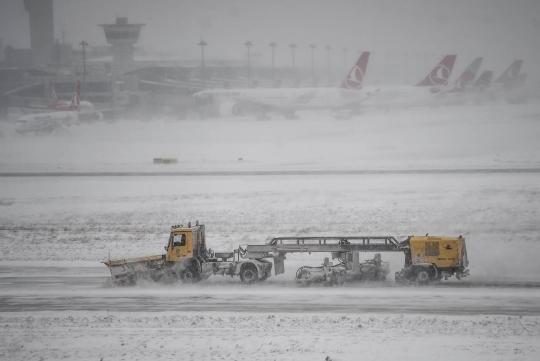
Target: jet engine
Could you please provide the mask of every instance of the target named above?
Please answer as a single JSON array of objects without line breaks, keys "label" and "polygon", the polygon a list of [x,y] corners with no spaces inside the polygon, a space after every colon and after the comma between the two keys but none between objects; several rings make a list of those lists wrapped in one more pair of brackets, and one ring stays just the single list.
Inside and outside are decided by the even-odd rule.
[{"label": "jet engine", "polygon": [[224,102],[226,103],[221,103],[219,107],[219,115],[223,117],[238,116],[243,115],[244,111],[242,107],[236,103],[230,102]]},{"label": "jet engine", "polygon": [[104,117],[102,113],[100,112],[96,112],[94,113],[93,113],[92,117],[94,121],[99,121],[104,119]]},{"label": "jet engine", "polygon": [[93,112],[91,113],[79,113],[79,120],[78,124],[83,123],[91,123],[103,120],[103,113],[99,112]]}]

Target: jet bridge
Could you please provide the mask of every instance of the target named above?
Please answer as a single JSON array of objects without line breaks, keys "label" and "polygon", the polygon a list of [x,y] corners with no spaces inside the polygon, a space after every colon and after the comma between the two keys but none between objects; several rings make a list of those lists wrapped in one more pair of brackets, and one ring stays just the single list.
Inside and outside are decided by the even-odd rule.
[{"label": "jet bridge", "polygon": [[345,254],[355,252],[395,252],[402,251],[400,248],[400,242],[391,236],[375,236],[371,237],[365,236],[343,237],[280,237],[274,238],[265,245],[247,245],[245,249],[240,248],[239,251],[244,258],[256,259],[265,258],[274,258],[274,267],[276,275],[284,273],[284,263],[286,253],[323,252],[328,252],[332,253],[333,258],[344,258]]}]

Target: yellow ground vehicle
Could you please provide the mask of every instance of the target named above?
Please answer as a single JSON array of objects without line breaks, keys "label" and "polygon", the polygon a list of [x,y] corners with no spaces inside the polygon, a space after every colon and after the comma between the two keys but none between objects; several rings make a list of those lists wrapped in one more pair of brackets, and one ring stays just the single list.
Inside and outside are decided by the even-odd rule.
[{"label": "yellow ground vehicle", "polygon": [[396,283],[404,283],[408,281],[414,281],[420,283],[427,283],[431,281],[437,281],[454,275],[459,279],[469,275],[467,253],[465,240],[462,236],[456,237],[435,237],[427,236],[413,236],[400,243],[399,247],[405,254],[405,266],[400,272],[396,272],[395,277]]},{"label": "yellow ground vehicle", "polygon": [[264,280],[271,275],[272,263],[265,259],[272,258],[276,275],[285,273],[286,253],[301,253],[322,252],[331,253],[333,259],[337,259],[341,262],[335,266],[325,261],[322,267],[301,267],[296,274],[296,282],[300,285],[322,282],[329,284],[340,284],[351,281],[376,280],[385,280],[390,268],[386,262],[382,262],[379,254],[372,260],[367,260],[363,264],[359,262],[359,252],[403,252],[405,256],[405,264],[402,270],[395,274],[396,283],[414,282],[423,284],[448,278],[454,275],[459,279],[469,275],[466,245],[463,237],[412,236],[401,242],[390,236],[358,236],[338,237],[334,236],[308,237],[278,237],[263,245],[247,245],[245,249],[240,247],[232,252],[215,252],[206,248],[205,227],[197,222],[195,226],[173,226],[165,249],[167,254],[130,259],[112,260],[103,263],[108,266],[111,273],[111,281],[116,284],[133,283],[140,279],[148,278],[157,281],[171,281],[179,279],[185,282],[197,282],[207,278],[211,275],[221,275],[240,276],[242,283],[253,283]]},{"label": "yellow ground vehicle", "polygon": [[151,279],[155,281],[172,281],[180,279],[185,282],[197,282],[212,275],[221,275],[240,276],[243,283],[252,283],[264,280],[270,276],[272,263],[263,259],[252,259],[240,260],[240,252],[236,250],[232,252],[215,252],[206,248],[205,227],[197,223],[193,228],[189,222],[187,227],[179,226],[173,226],[166,246],[165,245],[166,254],[131,259],[111,260],[103,262],[109,269],[111,273],[111,282],[115,284],[133,283],[141,279]]},{"label": "yellow ground vehicle", "polygon": [[300,268],[296,274],[296,280],[299,285],[321,282],[340,284],[344,281],[381,280],[380,274],[386,276],[387,272],[383,262],[375,266],[369,262],[359,263],[359,252],[403,252],[405,256],[405,264],[403,269],[395,274],[396,283],[418,282],[423,284],[433,281],[437,281],[454,275],[459,279],[469,275],[466,245],[463,237],[412,236],[401,242],[391,236],[355,236],[339,237],[333,236],[289,237],[276,237],[264,245],[247,245],[245,257],[250,258],[273,258],[275,274],[285,273],[284,263],[287,253],[305,253],[318,252],[331,253],[333,259],[337,259],[341,262],[335,266],[310,267],[306,266]]}]

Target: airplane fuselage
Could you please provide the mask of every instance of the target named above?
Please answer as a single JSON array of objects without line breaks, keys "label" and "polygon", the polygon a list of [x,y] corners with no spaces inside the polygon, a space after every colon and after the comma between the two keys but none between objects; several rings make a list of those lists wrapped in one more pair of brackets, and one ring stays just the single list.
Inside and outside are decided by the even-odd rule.
[{"label": "airplane fuselage", "polygon": [[196,93],[194,97],[218,104],[230,102],[238,104],[255,105],[264,106],[285,111],[330,109],[343,107],[352,104],[356,103],[361,100],[363,91],[359,90],[353,90],[334,88],[271,88],[251,89],[248,88],[244,89],[216,89],[206,90]]},{"label": "airplane fuselage", "polygon": [[53,131],[62,125],[70,125],[78,122],[78,116],[77,112],[71,111],[61,111],[57,112],[43,113],[26,115],[19,118],[16,123],[15,131],[20,134],[29,133],[45,133]]}]

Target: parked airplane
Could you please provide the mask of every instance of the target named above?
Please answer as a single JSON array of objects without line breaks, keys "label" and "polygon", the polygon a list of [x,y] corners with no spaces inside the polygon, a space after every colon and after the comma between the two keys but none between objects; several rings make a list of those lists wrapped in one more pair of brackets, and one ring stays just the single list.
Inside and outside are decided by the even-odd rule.
[{"label": "parked airplane", "polygon": [[200,104],[218,107],[220,116],[237,116],[243,114],[248,110],[265,114],[271,111],[277,111],[283,113],[289,119],[295,117],[295,111],[302,110],[313,110],[330,109],[337,110],[349,107],[353,110],[363,96],[362,87],[370,52],[363,52],[340,86],[335,88],[266,88],[254,89],[250,88],[228,89],[208,89],[195,93],[194,97]]},{"label": "parked airplane", "polygon": [[429,105],[434,97],[434,93],[451,89],[455,86],[448,86],[448,81],[451,75],[457,55],[447,55],[439,62],[423,80],[414,86],[398,86],[365,88],[365,96],[361,103],[363,108],[388,109],[396,107],[407,107],[425,105]]},{"label": "parked airplane", "polygon": [[431,92],[436,93],[464,93],[467,86],[472,84],[479,70],[483,60],[483,57],[478,57],[471,63],[454,83],[453,85],[445,87],[433,88],[432,87]]},{"label": "parked airplane", "polygon": [[521,69],[523,63],[523,59],[518,59],[513,62],[499,77],[495,82],[496,83],[501,83],[505,86],[514,86],[520,74],[519,73]]},{"label": "parked airplane", "polygon": [[80,83],[78,81],[71,101],[67,110],[41,113],[25,115],[19,118],[16,123],[15,130],[18,134],[33,133],[50,133],[56,131],[62,130],[64,126],[69,126],[75,124],[79,124],[83,122],[91,122],[98,121],[103,119],[103,115],[101,112],[81,110],[79,93],[80,95]]},{"label": "parked airplane", "polygon": [[500,100],[507,101],[513,103],[525,102],[528,96],[527,91],[521,89],[525,83],[526,79],[526,74],[520,72],[523,60],[519,59],[512,62],[512,63],[497,79],[486,87],[482,88],[482,94],[484,96],[480,98],[480,102],[485,100],[489,101]]},{"label": "parked airplane", "polygon": [[448,84],[448,81],[453,69],[454,64],[457,56],[455,55],[446,55],[433,69],[426,77],[426,78],[415,86],[444,86]]},{"label": "parked airplane", "polygon": [[474,90],[482,90],[490,86],[494,72],[486,70],[481,74],[472,86]]},{"label": "parked airplane", "polygon": [[[51,94],[52,102],[49,106],[50,109],[58,111],[85,111],[90,112],[94,111],[94,107],[92,103],[88,101],[80,101],[80,81],[77,81],[71,102],[67,101],[59,100],[52,82],[50,84],[50,90]],[[79,98],[74,102],[73,96]]]}]

